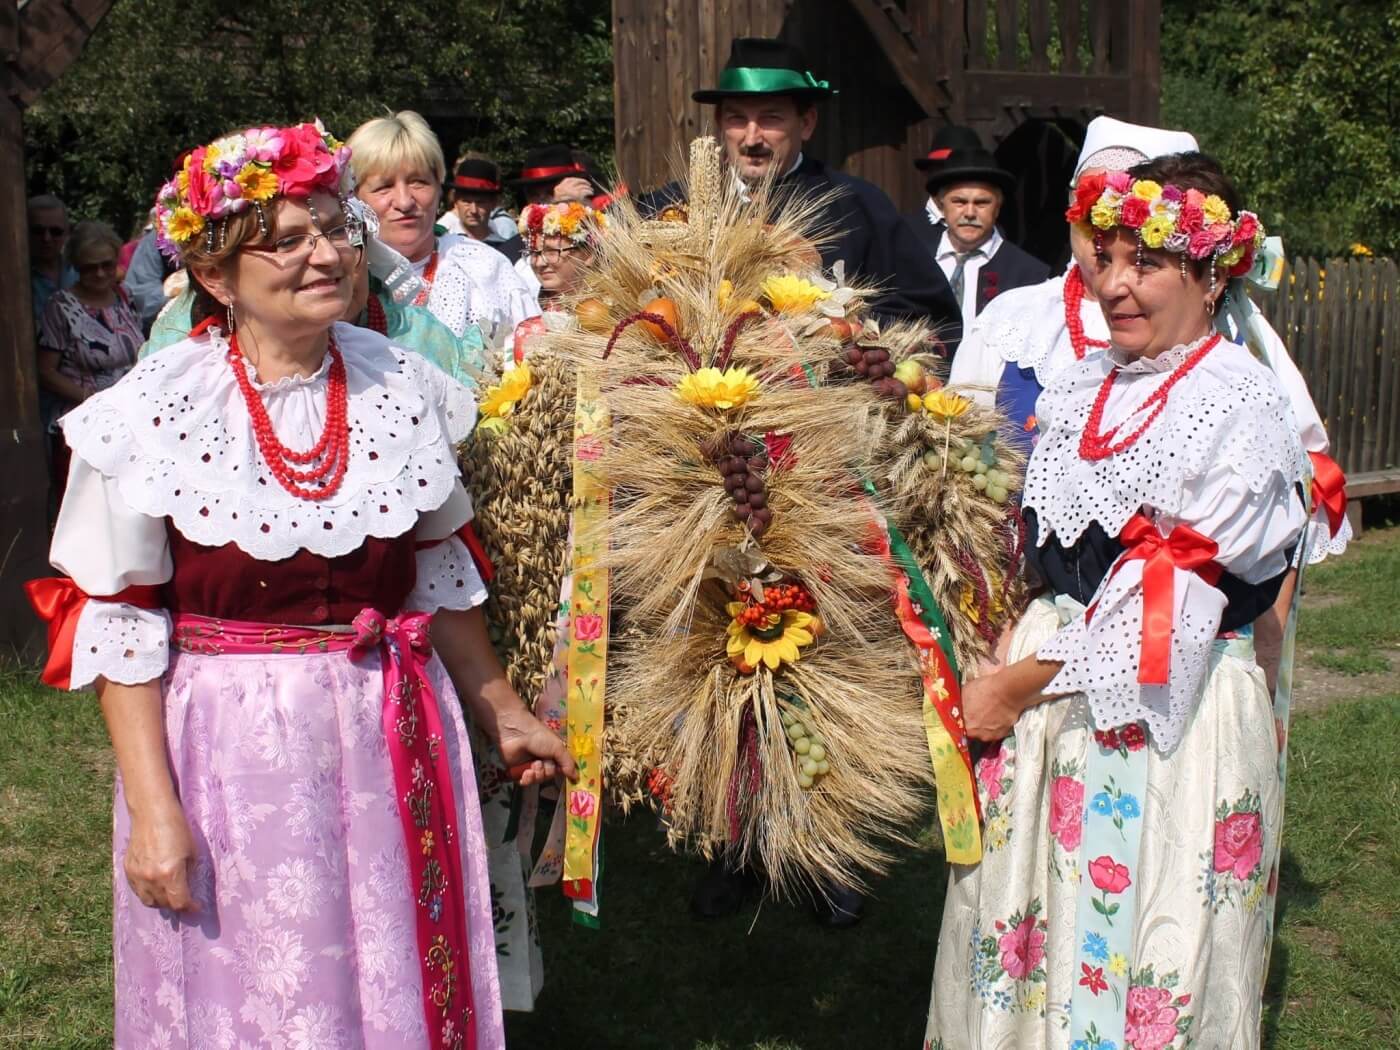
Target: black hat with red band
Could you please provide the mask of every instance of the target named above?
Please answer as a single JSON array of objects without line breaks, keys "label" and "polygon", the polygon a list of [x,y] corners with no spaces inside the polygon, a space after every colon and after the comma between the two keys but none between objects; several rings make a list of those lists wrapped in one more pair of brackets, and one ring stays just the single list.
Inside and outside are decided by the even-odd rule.
[{"label": "black hat with red band", "polygon": [[492,161],[482,158],[466,158],[457,165],[454,175],[448,179],[445,186],[446,190],[482,194],[499,194],[502,188],[497,165]]}]

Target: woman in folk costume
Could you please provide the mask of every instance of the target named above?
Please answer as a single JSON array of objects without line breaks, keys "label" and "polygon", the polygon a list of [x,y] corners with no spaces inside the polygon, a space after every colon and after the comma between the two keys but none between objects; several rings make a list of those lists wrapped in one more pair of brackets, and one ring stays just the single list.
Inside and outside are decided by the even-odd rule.
[{"label": "woman in folk costume", "polygon": [[[957,351],[949,378],[989,408],[994,401],[1007,419],[1006,438],[1027,454],[1039,434],[1035,405],[1040,394],[1062,370],[1108,346],[1107,324],[1086,275],[1091,274],[1095,247],[1084,227],[1070,224],[1071,259],[1063,275],[1034,286],[1006,292],[987,307]],[[1217,327],[1226,337],[1245,344],[1274,371],[1287,396],[1299,436],[1312,464],[1314,517],[1299,559],[1314,562],[1344,551],[1352,531],[1345,518],[1344,477],[1328,455],[1329,440],[1306,383],[1279,336],[1248,299],[1244,277],[1234,277],[1217,316]],[[1075,181],[1109,171],[1120,171],[1157,156],[1198,149],[1190,133],[1136,125],[1101,115],[1089,123],[1075,172]],[[1293,588],[1285,587],[1284,610]]]},{"label": "woman in folk costume", "polygon": [[[479,326],[472,324],[458,337],[427,309],[412,302],[426,287],[407,265],[404,257],[379,238],[378,215],[358,199],[347,202],[354,216],[363,225],[364,247],[355,270],[352,297],[343,320],[388,337],[393,344],[415,351],[463,385],[474,387],[483,362],[484,340]],[[160,312],[140,353],[141,358],[186,340],[193,325],[196,290],[190,287],[187,271],[178,272],[184,287]],[[397,282],[391,291],[386,283],[391,277]]]},{"label": "woman in folk costume", "polygon": [[1248,625],[1274,602],[1307,518],[1298,489],[1305,463],[1283,390],[1270,370],[1213,329],[1226,278],[1248,270],[1262,235],[1215,162],[1195,153],[1160,158],[1124,172],[1082,179],[1068,217],[1091,226],[1096,249],[1089,280],[1109,322],[1111,348],[1060,371],[1038,403],[1042,436],[1028,466],[1023,505],[1036,541],[1030,554],[1049,591],[1031,605],[1012,637],[1007,667],[967,684],[963,696],[968,733],[996,744],[977,765],[986,829],[986,853],[977,866],[953,866],[940,937],[926,1044],[930,1048],[1105,1050],[1257,1046],[1282,816],[1279,739],[1264,678],[1252,655]]},{"label": "woman in folk costume", "polygon": [[475,401],[466,389],[377,333],[343,324],[362,235],[343,198],[346,150],[316,124],[248,129],[191,152],[158,199],[159,228],[199,283],[203,319],[186,342],[154,356],[64,421],[74,461],[51,558],[72,580],[36,582],[31,593],[52,620],[49,682],[97,687],[119,765],[113,850],[123,872],[114,882],[117,1047],[501,1047],[503,1038],[481,816],[459,697],[531,783],[574,764],[509,687],[491,650],[480,607],[487,591],[469,548],[472,507],[456,471],[455,446],[475,422]]},{"label": "woman in folk costume", "polygon": [[487,244],[461,235],[440,233],[435,224],[446,174],[446,163],[437,137],[419,113],[405,111],[367,121],[349,137],[357,196],[373,208],[380,220],[380,237],[409,260],[413,272],[428,286],[413,302],[427,307],[458,336],[471,324],[478,324],[489,343],[500,344],[523,319],[539,314],[532,293],[502,254]]}]

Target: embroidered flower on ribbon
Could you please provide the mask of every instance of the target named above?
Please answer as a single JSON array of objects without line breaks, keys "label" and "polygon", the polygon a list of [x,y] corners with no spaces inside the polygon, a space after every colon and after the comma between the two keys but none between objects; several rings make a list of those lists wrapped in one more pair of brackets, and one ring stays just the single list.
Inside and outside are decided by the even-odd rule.
[{"label": "embroidered flower on ribbon", "polygon": [[1092,994],[1097,996],[1108,989],[1108,984],[1104,977],[1104,971],[1102,967],[1092,967],[1086,963],[1081,963],[1081,975],[1078,983],[1082,986],[1087,987]]},{"label": "embroidered flower on ribbon", "polygon": [[597,807],[597,799],[592,793],[580,789],[569,793],[568,810],[571,816],[586,820],[595,814]]},{"label": "embroidered flower on ribbon", "polygon": [[574,619],[574,637],[576,642],[588,643],[595,642],[602,637],[604,622],[602,615],[592,613],[578,615]]},{"label": "embroidered flower on ribbon", "polygon": [[1120,903],[1107,900],[1110,894],[1119,894],[1132,885],[1128,866],[1117,863],[1110,855],[1103,855],[1091,861],[1088,868],[1092,884],[1101,891],[1100,897],[1092,900],[1093,908],[1112,926],[1112,917],[1120,910]]},{"label": "embroidered flower on ribbon", "polygon": [[1109,953],[1106,939],[1099,933],[1091,931],[1086,934],[1082,949],[1085,954],[1096,961],[1104,962],[1108,959]]}]

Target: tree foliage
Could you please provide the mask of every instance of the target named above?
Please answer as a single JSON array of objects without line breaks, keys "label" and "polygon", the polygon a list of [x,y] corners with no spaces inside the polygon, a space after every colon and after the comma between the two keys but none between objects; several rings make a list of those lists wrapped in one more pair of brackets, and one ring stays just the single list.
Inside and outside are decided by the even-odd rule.
[{"label": "tree foliage", "polygon": [[531,146],[560,140],[588,150],[605,163],[612,157],[612,69],[609,0],[246,0],[234,6],[213,0],[117,0],[78,61],[24,116],[30,193],[56,192],[78,217],[103,217],[122,225],[145,210],[181,152],[236,127],[320,117],[342,139],[367,118],[392,110],[415,109],[423,113],[441,137],[449,164],[460,149],[480,149],[509,167]]},{"label": "tree foliage", "polygon": [[1378,255],[1400,251],[1400,135],[1400,0],[1240,0],[1205,5],[1193,0],[1163,0],[1163,122],[1195,131],[1203,149],[1219,157],[1270,230],[1282,233],[1289,251],[1318,255],[1348,254],[1352,243],[1363,243]]}]

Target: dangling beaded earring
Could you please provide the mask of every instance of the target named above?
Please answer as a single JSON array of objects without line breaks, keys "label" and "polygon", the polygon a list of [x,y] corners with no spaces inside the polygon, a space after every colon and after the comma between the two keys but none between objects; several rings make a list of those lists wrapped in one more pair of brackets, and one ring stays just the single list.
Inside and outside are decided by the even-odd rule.
[{"label": "dangling beaded earring", "polygon": [[228,333],[230,337],[235,333],[236,327],[235,315],[231,301],[226,307],[226,314],[228,325]]},{"label": "dangling beaded earring", "polygon": [[1144,246],[1140,231],[1137,238],[1135,261],[1135,267],[1140,271],[1143,264],[1143,252]]},{"label": "dangling beaded earring", "polygon": [[268,226],[264,210],[260,202],[254,202],[254,208],[261,235],[265,239],[268,235]]},{"label": "dangling beaded earring", "polygon": [[1185,283],[1188,279],[1186,253],[1182,252],[1179,256],[1179,267],[1181,279]]}]

